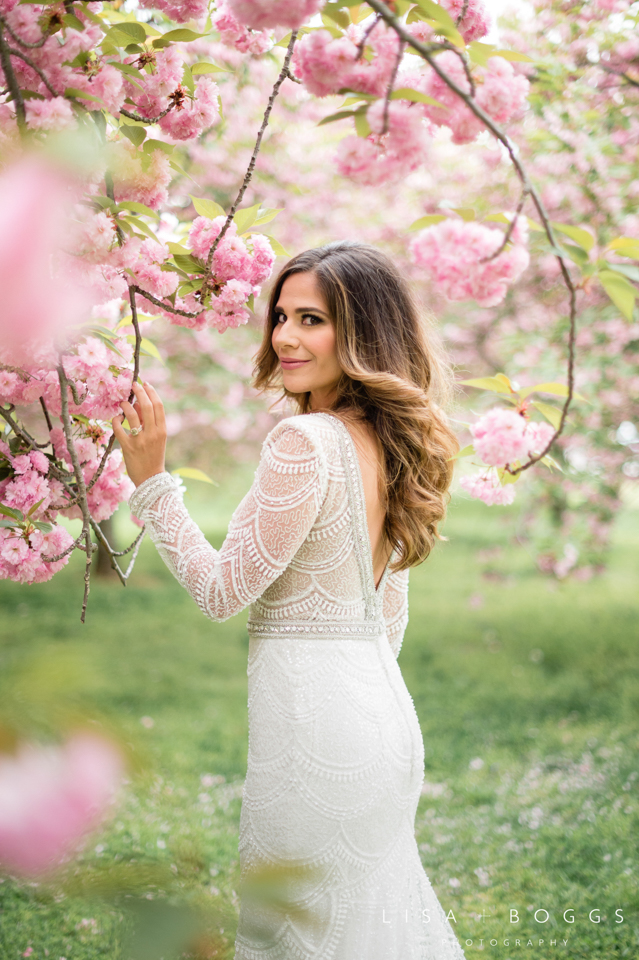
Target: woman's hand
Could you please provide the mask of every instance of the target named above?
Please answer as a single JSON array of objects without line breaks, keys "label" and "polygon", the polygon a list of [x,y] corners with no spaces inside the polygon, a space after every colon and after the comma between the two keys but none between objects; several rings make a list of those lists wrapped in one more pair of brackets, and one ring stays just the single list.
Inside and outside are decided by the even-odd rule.
[{"label": "woman's hand", "polygon": [[[146,382],[143,387],[135,382],[132,386],[136,399],[134,406],[127,401],[120,403],[124,414],[114,418],[112,424],[114,433],[121,446],[128,474],[137,487],[145,480],[165,470],[166,425],[163,405],[156,391]],[[131,433],[127,434],[121,425],[125,416],[131,428]]]}]

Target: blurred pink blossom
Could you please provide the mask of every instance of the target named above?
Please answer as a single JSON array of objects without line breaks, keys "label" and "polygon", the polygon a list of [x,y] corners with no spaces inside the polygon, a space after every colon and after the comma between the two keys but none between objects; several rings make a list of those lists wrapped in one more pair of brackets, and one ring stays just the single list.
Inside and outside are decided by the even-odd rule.
[{"label": "blurred pink blossom", "polygon": [[256,30],[269,29],[278,26],[282,26],[296,29],[316,13],[321,5],[321,0],[227,0],[228,7],[238,21]]},{"label": "blurred pink blossom", "polygon": [[13,754],[0,754],[0,862],[6,870],[25,876],[39,876],[60,864],[73,850],[86,833],[100,824],[114,798],[124,771],[123,758],[113,743],[92,733],[78,731],[63,746],[47,746],[25,743]]},{"label": "blurred pink blossom", "polygon": [[461,487],[473,497],[480,499],[488,505],[511,505],[515,498],[514,484],[510,484],[502,486],[496,473],[492,469],[484,472],[461,477],[459,482]]},{"label": "blurred pink blossom", "polygon": [[476,452],[486,464],[497,466],[503,466],[521,458],[526,452],[526,422],[523,416],[513,410],[502,408],[494,408],[482,416],[471,428]]}]

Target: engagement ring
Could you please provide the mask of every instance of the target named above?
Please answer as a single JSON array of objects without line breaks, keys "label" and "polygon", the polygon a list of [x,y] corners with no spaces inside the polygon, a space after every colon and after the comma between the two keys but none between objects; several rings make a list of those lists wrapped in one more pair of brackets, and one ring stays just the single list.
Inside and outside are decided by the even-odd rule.
[{"label": "engagement ring", "polygon": [[138,426],[136,427],[132,427],[130,430],[130,434],[131,436],[135,436],[139,435],[142,431],[142,426]]}]

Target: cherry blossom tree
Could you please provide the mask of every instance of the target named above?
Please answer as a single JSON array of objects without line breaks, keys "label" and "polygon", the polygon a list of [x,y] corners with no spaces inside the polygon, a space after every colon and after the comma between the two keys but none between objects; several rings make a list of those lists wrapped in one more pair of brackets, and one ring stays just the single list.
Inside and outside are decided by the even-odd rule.
[{"label": "cherry blossom tree", "polygon": [[[462,303],[450,332],[468,373],[488,373],[465,382],[507,402],[479,418],[462,453],[481,459],[481,471],[463,485],[487,503],[512,501],[516,480],[537,463],[559,466],[549,449],[561,450],[575,391],[578,309],[632,321],[636,278],[626,260],[639,256],[633,225],[616,214],[614,188],[604,187],[608,150],[591,157],[577,124],[592,111],[611,118],[607,135],[627,168],[636,136],[633,105],[637,52],[627,34],[637,12],[620,0],[614,11],[586,2],[579,7],[580,30],[566,46],[561,29],[572,29],[560,5],[542,4],[534,30],[504,34],[507,50],[482,42],[490,23],[481,0],[412,3],[228,0],[213,9],[199,0],[156,0],[129,11],[91,2],[37,5],[4,0],[0,4],[0,60],[4,87],[0,118],[4,189],[9,193],[26,156],[33,156],[33,189],[48,199],[38,206],[23,198],[25,240],[16,242],[3,230],[2,277],[9,304],[0,365],[0,414],[7,425],[0,447],[0,575],[28,583],[50,578],[77,548],[85,552],[85,617],[94,533],[125,583],[143,534],[124,552],[115,551],[99,526],[131,492],[108,424],[140,371],[140,357],[159,353],[148,329],[163,330],[163,350],[184,355],[179,328],[187,327],[218,368],[245,375],[246,363],[210,338],[244,325],[282,247],[266,233],[277,209],[264,199],[293,186],[272,152],[259,155],[276,99],[329,140],[335,130],[334,168],[346,194],[402,193],[407,178],[428,176],[441,192],[451,179],[446,162],[467,159],[470,144],[494,175],[487,190],[480,176],[466,177],[464,202],[444,210],[421,199],[422,216],[411,224],[405,195],[402,221],[387,215],[373,231],[406,250],[411,275],[434,290],[442,302]],[[499,356],[498,368],[485,361],[497,354],[486,326],[496,342],[506,329],[527,360]],[[300,237],[310,203],[288,211],[283,229]],[[51,237],[51,203],[64,197],[65,229]],[[267,420],[226,417],[229,439]],[[22,243],[37,281],[10,266]],[[83,531],[75,541],[56,520],[61,516],[81,518]],[[253,403],[246,387],[227,393],[227,408]],[[84,165],[62,163],[70,144],[83,143]],[[306,168],[321,194],[328,180],[312,157]],[[272,183],[249,194],[257,161]],[[543,376],[523,388],[514,377],[538,367]],[[209,184],[223,205],[187,181],[190,174]],[[69,302],[58,321],[42,305]],[[582,201],[578,219],[566,208],[578,191]],[[559,156],[559,179],[542,157]],[[595,169],[601,191],[587,202]],[[225,432],[223,411],[216,410],[219,436]],[[546,50],[555,29],[562,47]],[[577,156],[567,166],[562,143]],[[561,409],[539,397],[560,396]],[[287,149],[286,135],[276,132],[279,148]],[[286,132],[293,150],[295,123]],[[243,165],[227,163],[241,153]]]}]

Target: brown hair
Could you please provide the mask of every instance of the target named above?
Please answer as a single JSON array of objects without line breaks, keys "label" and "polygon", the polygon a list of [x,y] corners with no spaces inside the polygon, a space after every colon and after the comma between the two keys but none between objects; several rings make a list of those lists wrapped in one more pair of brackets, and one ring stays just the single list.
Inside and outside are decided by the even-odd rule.
[{"label": "brown hair", "polygon": [[374,247],[354,241],[340,241],[303,252],[292,259],[281,271],[271,291],[262,344],[255,358],[254,383],[259,390],[281,389],[296,402],[301,414],[310,411],[310,394],[291,394],[283,389],[279,361],[272,345],[272,333],[276,322],[275,309],[284,281],[294,273],[313,272],[325,299],[336,330],[336,354],[343,372],[330,412],[347,419],[354,414],[371,424],[382,445],[384,470],[380,482],[380,495],[386,512],[384,535],[399,556],[392,567],[397,570],[415,566],[427,558],[438,535],[438,525],[445,516],[453,470],[452,458],[460,446],[439,405],[447,395],[451,372],[418,310],[407,283],[390,259]]}]

